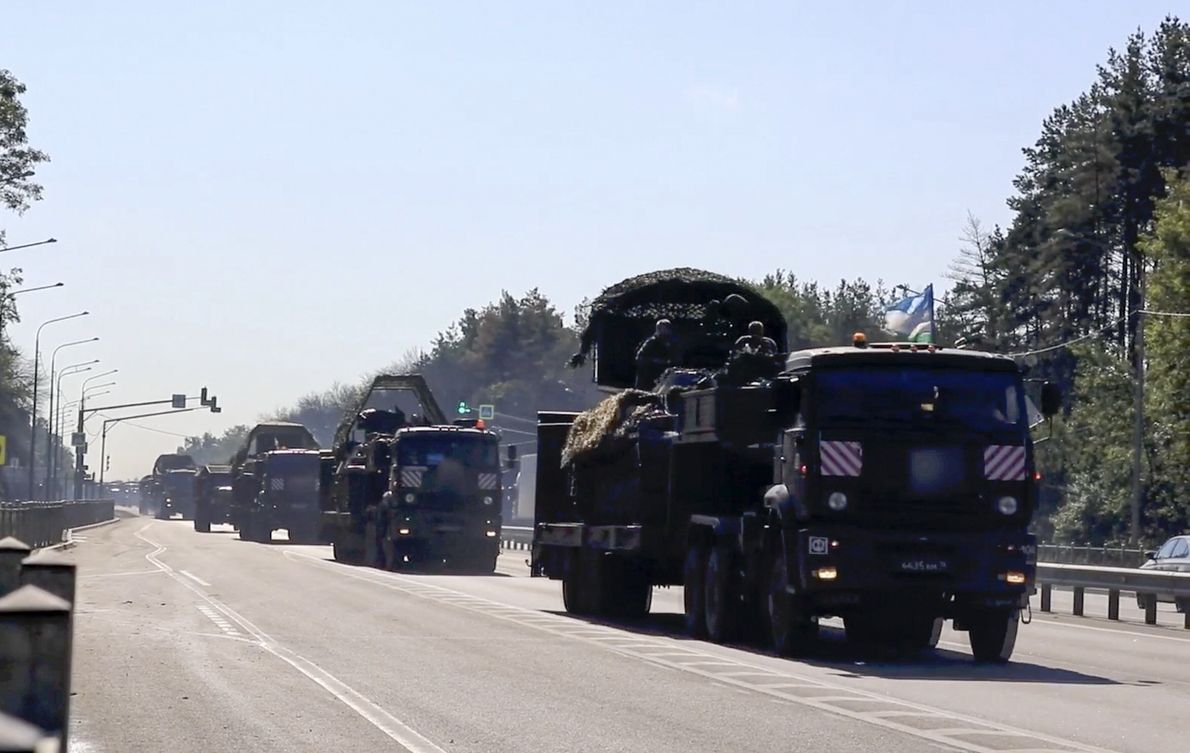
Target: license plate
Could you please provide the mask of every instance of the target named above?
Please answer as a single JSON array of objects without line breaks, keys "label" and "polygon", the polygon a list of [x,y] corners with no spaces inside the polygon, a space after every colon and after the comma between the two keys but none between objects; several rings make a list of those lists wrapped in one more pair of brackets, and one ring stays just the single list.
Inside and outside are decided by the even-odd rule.
[{"label": "license plate", "polygon": [[925,574],[935,574],[948,573],[951,565],[947,559],[934,557],[907,557],[898,560],[898,568],[902,573]]},{"label": "license plate", "polygon": [[435,527],[435,532],[440,533],[456,533],[462,531],[462,527],[455,525],[440,525]]}]

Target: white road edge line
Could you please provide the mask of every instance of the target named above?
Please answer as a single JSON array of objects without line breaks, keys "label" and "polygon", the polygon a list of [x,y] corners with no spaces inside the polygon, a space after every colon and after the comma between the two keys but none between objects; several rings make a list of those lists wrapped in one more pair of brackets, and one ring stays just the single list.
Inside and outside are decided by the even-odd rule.
[{"label": "white road edge line", "polygon": [[411,753],[445,753],[447,752],[313,662],[278,643],[245,618],[226,605],[203,592],[182,577],[171,567],[157,558],[168,548],[144,536],[144,532],[154,524],[149,523],[135,533],[136,537],[156,548],[144,556],[147,561],[207,602],[211,607],[229,617],[254,638],[256,645],[280,659],[310,679],[371,724]]},{"label": "white road edge line", "polygon": [[179,570],[178,572],[202,586],[207,587],[211,587],[212,584],[185,570]]}]

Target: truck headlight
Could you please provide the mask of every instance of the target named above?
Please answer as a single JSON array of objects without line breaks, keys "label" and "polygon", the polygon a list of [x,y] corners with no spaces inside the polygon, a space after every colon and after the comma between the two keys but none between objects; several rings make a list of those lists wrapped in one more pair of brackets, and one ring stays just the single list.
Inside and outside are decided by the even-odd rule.
[{"label": "truck headlight", "polygon": [[846,510],[849,501],[845,493],[837,491],[830,494],[827,500],[827,505],[831,511],[840,512]]},{"label": "truck headlight", "polygon": [[999,512],[1006,516],[1010,516],[1016,513],[1019,508],[1019,502],[1015,497],[1009,496],[1003,496],[998,499],[996,503],[996,507]]},{"label": "truck headlight", "polygon": [[404,496],[404,502],[410,504],[415,503],[416,499],[416,495],[413,493],[406,493]]},{"label": "truck headlight", "polygon": [[492,496],[488,495],[483,497],[483,504],[489,506],[494,504],[494,500]]}]

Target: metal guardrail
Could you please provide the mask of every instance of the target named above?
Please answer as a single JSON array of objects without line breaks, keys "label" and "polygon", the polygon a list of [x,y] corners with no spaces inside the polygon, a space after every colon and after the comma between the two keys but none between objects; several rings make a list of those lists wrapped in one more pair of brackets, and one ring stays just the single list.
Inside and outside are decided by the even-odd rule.
[{"label": "metal guardrail", "polygon": [[1190,573],[1133,568],[1103,567],[1049,563],[1038,563],[1036,577],[1040,592],[1040,605],[1042,613],[1052,611],[1052,590],[1054,586],[1071,588],[1073,592],[1073,615],[1083,616],[1086,589],[1106,590],[1108,595],[1108,620],[1119,620],[1119,600],[1121,591],[1152,597],[1145,599],[1145,623],[1151,625],[1157,624],[1157,595],[1171,599],[1180,605],[1185,615],[1184,627],[1190,630]]},{"label": "metal guardrail", "polygon": [[1146,561],[1143,549],[1120,547],[1101,547],[1055,544],[1038,544],[1038,561],[1052,563],[1116,567],[1138,567]]},{"label": "metal guardrail", "polygon": [[113,500],[78,500],[49,502],[32,501],[16,502],[0,502],[0,538],[13,535],[35,549],[62,543],[66,530],[111,520],[115,517]]},{"label": "metal guardrail", "polygon": [[501,535],[501,547],[505,549],[514,550],[527,550],[531,548],[534,530],[532,527],[510,526],[502,526]]}]

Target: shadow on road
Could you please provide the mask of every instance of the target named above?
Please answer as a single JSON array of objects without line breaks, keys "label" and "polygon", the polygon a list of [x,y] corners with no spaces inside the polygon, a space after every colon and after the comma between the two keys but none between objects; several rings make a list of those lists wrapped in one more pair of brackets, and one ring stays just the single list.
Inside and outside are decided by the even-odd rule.
[{"label": "shadow on road", "polygon": [[[836,677],[873,677],[914,680],[1038,683],[1065,685],[1118,685],[1123,684],[1109,678],[1017,660],[1001,665],[975,663],[969,654],[947,649],[935,649],[913,654],[898,654],[889,650],[882,651],[859,647],[847,642],[841,629],[823,625],[818,639],[808,648],[807,655],[790,661],[825,668],[838,670]],[[575,616],[560,610],[545,610],[551,614],[645,635],[660,636],[699,643],[704,643],[685,634],[683,615],[674,613],[654,613],[641,620],[620,620]],[[771,652],[757,643],[733,642],[725,645],[757,655],[773,656]]]}]

